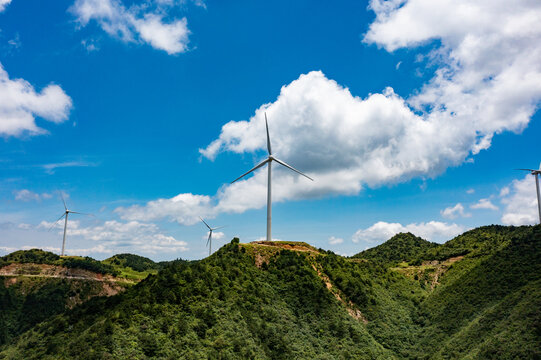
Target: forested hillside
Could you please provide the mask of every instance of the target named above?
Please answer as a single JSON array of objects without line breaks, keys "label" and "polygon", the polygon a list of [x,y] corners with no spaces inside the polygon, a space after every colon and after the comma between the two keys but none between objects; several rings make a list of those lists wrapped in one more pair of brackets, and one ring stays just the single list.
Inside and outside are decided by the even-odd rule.
[{"label": "forested hillside", "polygon": [[[400,235],[374,250],[361,253],[353,258],[346,258],[299,243],[259,243],[241,244],[235,239],[208,258],[193,262],[174,262],[121,294],[110,297],[97,297],[52,317],[13,339],[1,348],[0,359],[56,359],[61,358],[110,359],[206,359],[456,359],[535,359],[541,356],[541,227],[508,227],[492,226],[472,230],[442,245],[429,243],[410,234]],[[136,264],[147,262],[139,258]]]}]

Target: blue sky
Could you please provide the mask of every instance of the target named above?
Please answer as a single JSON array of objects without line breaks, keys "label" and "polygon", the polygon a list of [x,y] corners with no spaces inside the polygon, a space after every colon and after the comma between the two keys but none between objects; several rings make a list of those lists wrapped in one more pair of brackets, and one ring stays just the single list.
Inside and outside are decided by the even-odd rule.
[{"label": "blue sky", "polygon": [[34,246],[58,252],[61,245],[61,227],[48,228],[63,212],[59,193],[64,193],[70,208],[96,216],[70,218],[66,253],[89,255],[101,259],[119,252],[133,252],[158,260],[205,257],[206,230],[197,217],[204,216],[212,225],[228,225],[216,235],[214,249],[236,235],[245,243],[265,236],[265,171],[231,186],[227,184],[265,157],[264,111],[268,114],[272,142],[278,157],[314,177],[314,183],[280,170],[274,171],[273,238],[303,241],[347,255],[377,245],[399,231],[410,231],[434,241],[444,241],[469,228],[489,224],[531,224],[537,221],[534,177],[512,170],[517,167],[538,168],[541,157],[539,152],[541,80],[541,28],[538,23],[541,6],[524,0],[510,12],[502,1],[456,2],[413,0],[332,3],[327,1],[240,1],[236,2],[155,0],[139,1],[101,0],[40,1],[0,0],[0,254]]}]

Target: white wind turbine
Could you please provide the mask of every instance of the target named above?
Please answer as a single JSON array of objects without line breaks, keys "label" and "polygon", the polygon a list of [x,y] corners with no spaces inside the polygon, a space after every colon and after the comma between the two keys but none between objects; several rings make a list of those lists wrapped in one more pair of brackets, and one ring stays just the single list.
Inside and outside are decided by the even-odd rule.
[{"label": "white wind turbine", "polygon": [[540,224],[541,222],[541,198],[539,184],[539,180],[538,175],[540,175],[541,173],[541,162],[538,170],[530,169],[514,169],[517,170],[521,170],[528,171],[535,177],[537,194],[537,200],[539,217]]},{"label": "white wind turbine", "polygon": [[53,224],[49,230],[50,230],[63,218],[65,218],[64,226],[63,239],[61,256],[64,256],[65,245],[66,239],[66,233],[68,221],[68,216],[70,213],[77,214],[93,216],[92,214],[82,213],[69,210],[68,209],[65,201],[63,195],[61,195],[63,203],[65,210],[64,212],[58,220]]},{"label": "white wind turbine", "polygon": [[234,180],[231,184],[268,163],[268,167],[267,202],[267,241],[272,241],[271,232],[271,206],[272,202],[271,193],[272,186],[271,185],[271,169],[272,161],[276,161],[278,164],[282,165],[291,170],[313,181],[313,179],[299,171],[291,166],[280,160],[276,158],[272,155],[271,145],[269,133],[267,117],[265,112],[265,121],[266,127],[267,143],[268,157],[263,161],[250,170]]},{"label": "white wind turbine", "polygon": [[209,245],[209,257],[211,254],[212,236],[213,231],[222,228],[226,226],[215,227],[217,228],[211,228],[200,216],[200,220],[206,225],[209,230],[209,236],[207,242],[208,247]]}]

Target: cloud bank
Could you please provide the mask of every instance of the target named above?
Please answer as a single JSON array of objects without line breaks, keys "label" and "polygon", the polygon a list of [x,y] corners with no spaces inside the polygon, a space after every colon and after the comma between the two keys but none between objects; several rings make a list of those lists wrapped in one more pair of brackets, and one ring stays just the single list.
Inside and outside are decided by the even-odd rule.
[{"label": "cloud bank", "polygon": [[423,223],[414,223],[406,225],[403,225],[399,223],[391,223],[380,221],[365,229],[358,230],[352,237],[352,241],[356,243],[362,241],[370,243],[380,243],[389,239],[393,236],[399,233],[405,233],[410,232],[426,240],[439,242],[449,240],[465,231],[464,227],[456,224],[450,224],[434,221]]},{"label": "cloud bank", "polygon": [[[151,254],[173,252],[182,252],[188,250],[188,244],[184,241],[178,240],[171,236],[164,234],[155,223],[143,223],[135,221],[121,222],[114,220],[110,220],[98,225],[94,225],[83,227],[78,220],[70,220],[67,232],[68,239],[67,242],[69,248],[70,238],[81,239],[93,245],[86,250],[90,253],[119,253],[129,251],[131,252]],[[39,229],[49,229],[53,224],[52,222],[42,221],[38,226]],[[63,222],[59,222],[54,225],[59,231],[59,235],[63,230]],[[70,250],[79,254],[81,249],[72,249]]]}]

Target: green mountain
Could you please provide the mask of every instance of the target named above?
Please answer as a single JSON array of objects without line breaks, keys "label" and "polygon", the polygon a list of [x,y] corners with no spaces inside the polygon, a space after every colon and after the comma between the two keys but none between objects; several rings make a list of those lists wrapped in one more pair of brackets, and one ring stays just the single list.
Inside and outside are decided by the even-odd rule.
[{"label": "green mountain", "polygon": [[[14,338],[0,349],[0,359],[149,359],[350,359],[533,359],[541,357],[541,227],[509,227],[490,226],[472,230],[442,245],[432,244],[406,234],[393,238],[377,250],[349,259],[311,247],[307,244],[289,242],[240,244],[237,238],[208,258],[192,262],[175,262],[116,296],[93,298],[77,306],[50,317]],[[407,243],[419,245],[412,250],[403,248]]]},{"label": "green mountain", "polygon": [[439,247],[439,245],[425,240],[410,233],[399,233],[381,245],[371,248],[353,256],[355,258],[368,259],[385,263],[396,263],[417,259],[422,254],[431,249]]},{"label": "green mountain", "polygon": [[[152,270],[138,271],[121,264],[110,265],[106,260],[101,262],[87,257],[75,257],[71,256],[61,257],[55,254],[37,249],[19,251],[0,257],[0,345],[5,344],[15,337],[39,323],[89,300],[94,297],[115,295],[144,278],[151,272],[156,273],[159,265],[152,262],[153,266]],[[139,257],[135,255],[124,254],[120,257],[130,259],[129,264],[136,264]]]}]

